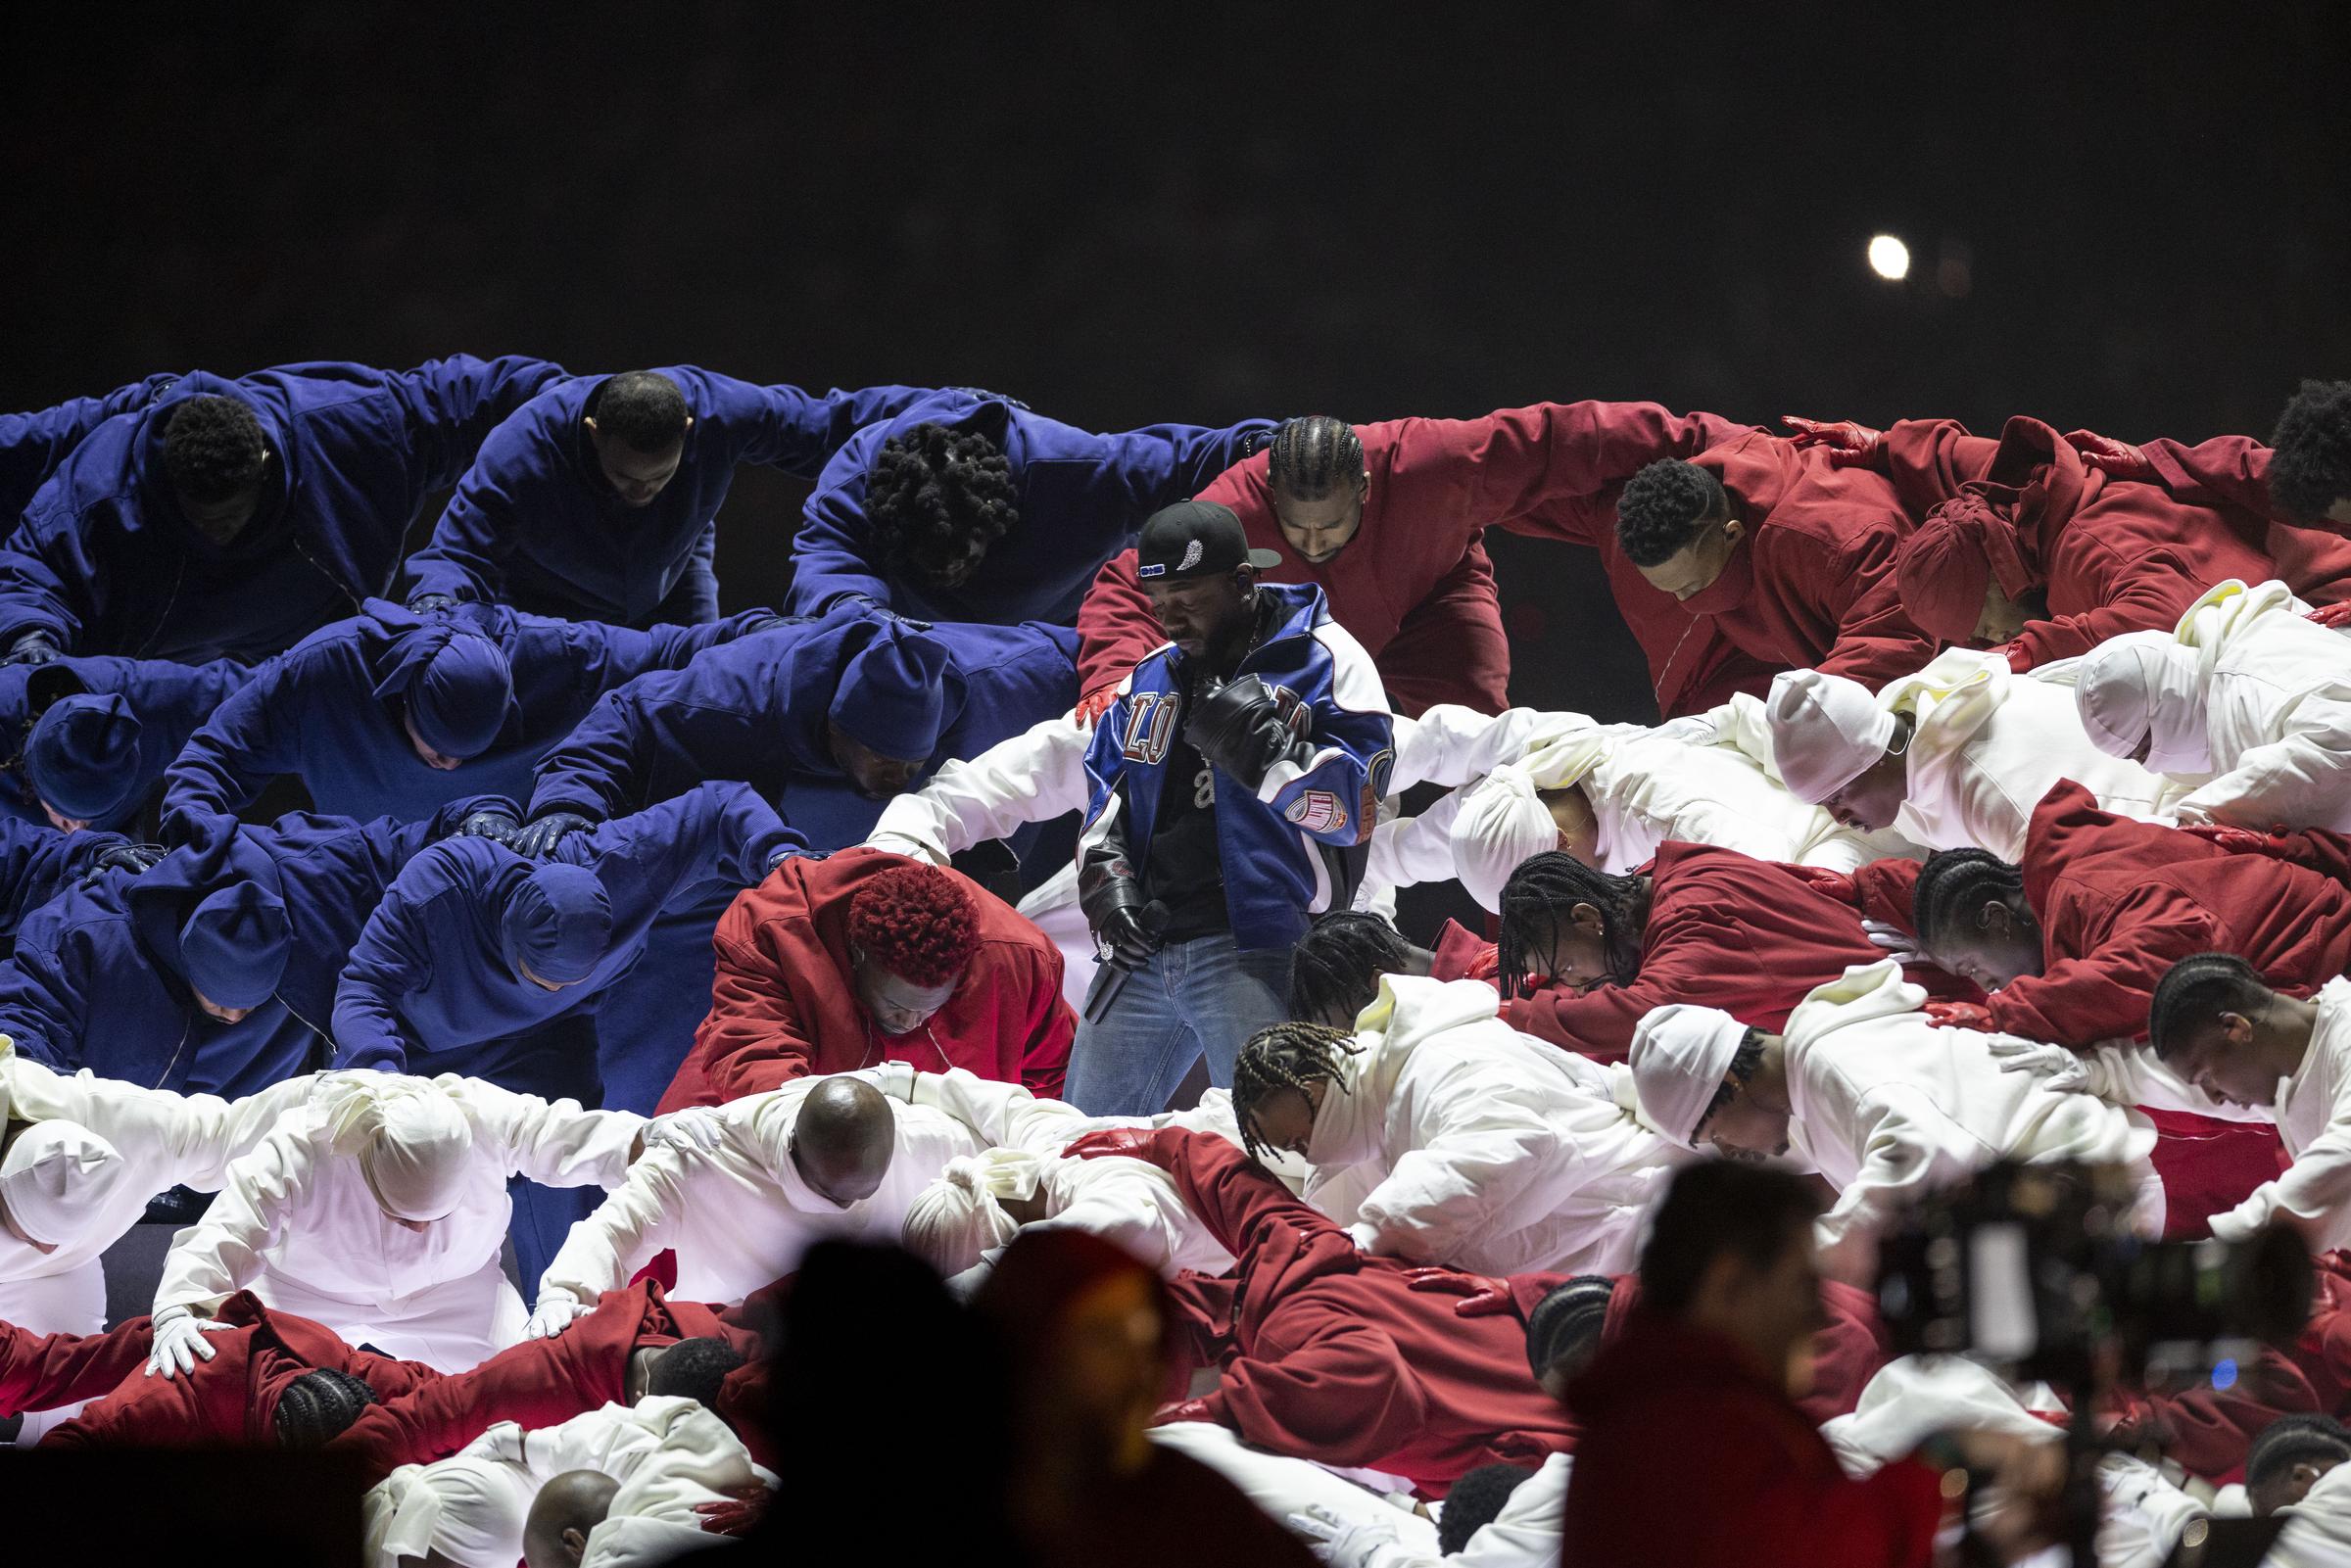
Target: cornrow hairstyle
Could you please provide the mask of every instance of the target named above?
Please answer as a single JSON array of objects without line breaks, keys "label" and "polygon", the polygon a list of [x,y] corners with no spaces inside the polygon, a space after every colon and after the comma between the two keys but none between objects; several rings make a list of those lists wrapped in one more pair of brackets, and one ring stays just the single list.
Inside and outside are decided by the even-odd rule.
[{"label": "cornrow hairstyle", "polygon": [[1449,1489],[1438,1520],[1437,1539],[1441,1553],[1450,1557],[1463,1551],[1475,1533],[1496,1518],[1514,1492],[1537,1473],[1531,1467],[1499,1461],[1478,1466],[1460,1477]]},{"label": "cornrow hairstyle", "polygon": [[1762,1032],[1751,1027],[1745,1033],[1721,1083],[1692,1130],[1691,1143],[1695,1148],[1701,1142],[1707,1121],[1728,1107],[1752,1076],[1759,1066],[1763,1048]]},{"label": "cornrow hairstyle", "polygon": [[1526,1347],[1531,1373],[1539,1379],[1555,1364],[1582,1352],[1599,1339],[1614,1292],[1614,1280],[1605,1275],[1574,1276],[1549,1291],[1527,1316]]},{"label": "cornrow hairstyle", "polygon": [[367,1406],[379,1402],[373,1389],[359,1377],[337,1369],[317,1368],[301,1374],[282,1391],[273,1413],[272,1424],[279,1447],[292,1449],[316,1449],[351,1426]]},{"label": "cornrow hairstyle", "polygon": [[1332,1016],[1355,1017],[1376,997],[1380,975],[1400,972],[1410,961],[1411,947],[1392,925],[1377,914],[1339,910],[1318,918],[1293,952],[1289,989],[1289,1012],[1294,1019],[1317,1021]]},{"label": "cornrow hairstyle", "polygon": [[2274,993],[2258,972],[2236,955],[2209,951],[2181,959],[2161,977],[2150,1000],[2149,1040],[2158,1057],[2168,1061],[2185,1045],[2190,1034],[2215,1022],[2224,1011],[2257,1017]]},{"label": "cornrow hairstyle", "polygon": [[722,1385],[730,1374],[746,1363],[744,1355],[726,1341],[715,1336],[683,1339],[663,1351],[653,1364],[647,1391],[649,1396],[689,1397],[715,1413]]},{"label": "cornrow hairstyle", "polygon": [[1981,848],[1943,850],[1931,856],[1922,869],[1913,890],[1912,921],[1920,941],[1932,952],[1968,937],[1978,927],[1981,911],[1993,901],[2007,903],[2029,915],[2022,869]]},{"label": "cornrow hairstyle", "polygon": [[612,375],[598,389],[594,413],[600,433],[616,439],[638,453],[660,454],[684,442],[690,413],[681,388],[670,378],[655,371],[633,371]]},{"label": "cornrow hairstyle", "polygon": [[1255,1131],[1255,1114],[1274,1091],[1287,1088],[1313,1099],[1308,1086],[1314,1082],[1336,1083],[1341,1059],[1359,1054],[1350,1031],[1319,1024],[1292,1022],[1273,1024],[1252,1036],[1240,1050],[1234,1069],[1231,1103],[1247,1154],[1262,1161],[1264,1146]]},{"label": "cornrow hairstyle", "polygon": [[1647,917],[1646,880],[1638,876],[1614,876],[1583,865],[1562,851],[1550,851],[1527,858],[1511,876],[1499,896],[1498,976],[1506,1000],[1525,994],[1535,944],[1548,940],[1578,903],[1593,906],[1601,915],[1610,982],[1624,985],[1637,976]]},{"label": "cornrow hairstyle", "polygon": [[1694,544],[1707,523],[1727,513],[1728,496],[1715,474],[1689,462],[1667,458],[1649,462],[1626,483],[1618,502],[1617,540],[1627,558],[1638,567],[1655,567]]},{"label": "cornrow hairstyle", "polygon": [[173,410],[165,428],[163,456],[167,476],[174,491],[198,503],[215,503],[234,497],[255,483],[265,464],[267,453],[263,428],[255,411],[239,398],[204,395],[186,400]]},{"label": "cornrow hairstyle", "polygon": [[2272,454],[2266,477],[2272,497],[2286,512],[2308,521],[2320,520],[2336,501],[2351,496],[2351,381],[2305,380],[2284,409],[2270,440]]},{"label": "cornrow hairstyle", "polygon": [[1272,486],[1301,500],[1318,499],[1342,487],[1353,487],[1366,472],[1362,443],[1351,424],[1329,415],[1314,415],[1287,419],[1278,427],[1269,451],[1268,480]]},{"label": "cornrow hairstyle", "polygon": [[2251,1445],[2244,1466],[2244,1481],[2247,1488],[2266,1485],[2298,1463],[2308,1460],[2351,1461],[2351,1431],[2333,1419],[2319,1413],[2298,1413],[2281,1416],[2266,1427]]},{"label": "cornrow hairstyle", "polygon": [[887,568],[910,567],[916,571],[960,556],[973,542],[990,546],[1019,522],[1018,494],[1007,457],[994,442],[982,433],[927,421],[886,441],[869,470],[865,509],[877,553]]},{"label": "cornrow hairstyle", "polygon": [[890,973],[917,986],[943,985],[962,974],[980,944],[978,909],[970,895],[947,872],[918,863],[884,871],[860,886],[850,901],[846,929],[848,939]]}]

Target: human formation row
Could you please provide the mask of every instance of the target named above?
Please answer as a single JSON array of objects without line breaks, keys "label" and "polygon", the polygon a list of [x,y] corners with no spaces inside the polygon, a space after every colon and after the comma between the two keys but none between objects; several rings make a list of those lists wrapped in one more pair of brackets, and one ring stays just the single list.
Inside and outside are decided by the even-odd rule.
[{"label": "human formation row", "polygon": [[[1162,1430],[1216,1423],[1264,1453],[1375,1470],[1431,1498],[1483,1460],[1567,1451],[1578,1418],[1554,1396],[1601,1336],[1650,1200],[1696,1149],[1801,1161],[1842,1194],[1818,1231],[1830,1273],[1866,1284],[1875,1237],[1908,1198],[1996,1158],[2100,1160],[2136,1171],[2137,1224],[2235,1236],[2288,1214],[2332,1246],[2346,1170],[2329,1133],[2351,910],[2344,637],[2328,608],[2350,591],[2351,384],[2306,385],[2275,440],[2132,447],[2017,418],[1992,442],[1944,421],[1767,431],[1639,404],[1578,404],[1357,427],[1323,417],[1092,436],[983,392],[760,388],[690,368],[579,378],[538,361],[449,359],[401,375],[337,364],[156,380],[7,425],[6,475],[31,497],[0,561],[15,958],[0,968],[0,1029],[13,1038],[1,1292],[24,1410],[100,1400],[52,1441],[361,1439],[394,1420],[382,1466],[444,1460],[500,1422],[582,1418],[651,1452],[674,1449],[559,1359],[582,1322],[696,1343],[707,1403],[680,1451],[750,1464],[709,1328],[830,1234],[900,1238],[950,1274],[983,1269],[1024,1224],[1107,1233],[1178,1281],[1221,1375]],[[1494,524],[1594,548],[1656,680],[1661,728],[1505,707],[1508,657],[1481,533]],[[814,479],[785,612],[717,613],[712,517],[744,460]],[[454,1486],[482,1493],[484,1540],[431,1539],[455,1560],[513,1560],[539,1472],[504,1453],[398,1475],[373,1497],[381,1540],[429,1537]],[[222,1194],[173,1243],[152,1316],[103,1334],[102,1254],[169,1188]],[[1494,945],[1455,926],[1421,948],[1383,917],[1398,886],[1452,879],[1498,919]],[[2175,1425],[2219,1436],[2179,1461],[2219,1481],[2289,1395]],[[1015,845],[1030,888],[1017,910],[943,863],[993,838]],[[456,485],[400,604],[387,598],[401,536],[430,491]],[[1299,1266],[1298,1236],[1329,1236],[1343,1289]],[[313,809],[240,822],[289,776]],[[1860,1355],[1820,1413],[1850,1413],[1875,1363]],[[465,1410],[417,1440],[404,1399]],[[498,1264],[508,1232],[536,1300],[527,1311]],[[1220,1092],[1163,1113],[1197,1062]],[[1525,1328],[1577,1326],[1530,1363]],[[1363,1492],[1372,1526],[1425,1526]],[[1423,784],[1449,792],[1411,818],[1394,802]],[[677,1298],[632,1277],[664,1254]],[[1255,1312],[1218,1314],[1235,1270]],[[360,1343],[419,1364],[384,1373]]]}]

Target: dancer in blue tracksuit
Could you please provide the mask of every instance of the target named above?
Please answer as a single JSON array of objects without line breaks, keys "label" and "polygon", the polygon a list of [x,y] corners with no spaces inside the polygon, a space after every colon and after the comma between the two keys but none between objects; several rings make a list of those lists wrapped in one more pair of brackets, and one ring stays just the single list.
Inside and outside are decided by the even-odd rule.
[{"label": "dancer in blue tracksuit", "polygon": [[166,661],[69,655],[41,665],[0,665],[0,817],[57,827],[126,830],[138,820],[181,747],[221,702],[245,684],[252,672],[229,659],[192,666]]},{"label": "dancer in blue tracksuit", "polygon": [[1360,644],[1330,619],[1319,588],[1257,583],[1272,552],[1251,550],[1236,514],[1212,502],[1184,502],[1153,515],[1140,534],[1137,574],[1171,641],[1136,666],[1094,730],[1084,761],[1092,792],[1080,844],[1080,902],[1104,959],[1074,1045],[1065,1097],[1090,1115],[1151,1115],[1163,1109],[1195,1061],[1205,1056],[1213,1083],[1228,1087],[1239,1047],[1254,1031],[1285,1018],[1288,956],[1317,912],[1346,908],[1359,881],[1393,757],[1392,720],[1374,666]]},{"label": "dancer in blue tracksuit", "polygon": [[[1076,698],[1075,634],[1052,626],[915,625],[876,615],[863,605],[844,605],[818,620],[784,624],[697,657],[681,670],[644,677],[603,699],[540,764],[531,805],[532,825],[517,847],[536,854],[568,832],[670,796],[709,778],[746,781],[822,848],[856,841],[880,810],[874,802],[914,786],[938,762],[970,755],[1071,708]],[[863,808],[864,824],[840,827],[821,821],[803,795],[849,796],[840,809]]]},{"label": "dancer in blue tracksuit", "polygon": [[108,419],[87,435],[34,497],[0,549],[0,646],[11,660],[37,662],[67,651],[200,662],[223,656],[256,663],[389,589],[404,535],[432,493],[456,481],[484,436],[560,370],[539,359],[455,356],[397,373],[347,363],[296,363],[232,379],[197,372],[180,377],[150,406]]},{"label": "dancer in blue tracksuit", "polygon": [[100,397],[78,397],[38,411],[0,415],[0,516],[11,527],[34,495],[81,441],[107,419],[143,408],[173,387],[179,377],[167,373],[147,377]]},{"label": "dancer in blue tracksuit", "polygon": [[141,875],[114,874],[69,890],[23,920],[15,958],[0,966],[0,1029],[30,1057],[68,1072],[81,1068],[150,1087],[236,1096],[323,1065],[336,987],[348,954],[384,889],[415,852],[486,809],[510,814],[510,802],[458,802],[429,822],[359,824],[298,812],[174,852]]},{"label": "dancer in blue tracksuit", "polygon": [[[691,1023],[675,1038],[599,1039],[600,1012],[620,991],[674,986],[674,976],[645,972],[649,937],[663,909],[697,902],[713,887],[748,888],[800,840],[751,789],[742,784],[713,784],[562,841],[549,862],[532,862],[486,838],[456,838],[436,845],[408,866],[378,905],[350,956],[335,997],[335,1066],[432,1074],[455,1072],[552,1099],[570,1097],[590,1107],[607,1104],[599,1043],[656,1094],[691,1046]],[[568,1228],[601,1195],[532,1187],[516,1192],[515,1241],[525,1276],[534,1279]]]},{"label": "dancer in blue tracksuit", "polygon": [[956,389],[935,393],[851,437],[823,470],[795,540],[791,609],[801,615],[821,614],[847,598],[863,598],[905,615],[937,621],[1074,624],[1080,604],[1101,565],[1132,544],[1141,521],[1160,507],[1194,495],[1271,434],[1276,422],[1256,418],[1221,430],[1171,424],[1102,435],[1061,423],[1002,399]]},{"label": "dancer in blue tracksuit", "polygon": [[815,396],[789,385],[758,386],[686,364],[658,370],[565,378],[546,388],[490,434],[423,548],[409,558],[412,604],[454,599],[499,600],[537,613],[635,626],[706,622],[718,616],[714,522],[740,463],[763,464],[809,481],[856,428],[889,415],[921,394],[895,385]]},{"label": "dancer in blue tracksuit", "polygon": [[192,736],[165,775],[164,819],[168,836],[192,836],[210,819],[236,816],[278,775],[299,776],[318,812],[361,820],[425,817],[451,800],[486,793],[528,798],[534,763],[582,720],[602,696],[650,672],[678,668],[698,654],[778,619],[763,609],[694,627],[658,626],[647,631],[523,615],[502,606],[468,604],[422,616],[385,600],[370,600],[365,615],[326,627],[262,669]]}]

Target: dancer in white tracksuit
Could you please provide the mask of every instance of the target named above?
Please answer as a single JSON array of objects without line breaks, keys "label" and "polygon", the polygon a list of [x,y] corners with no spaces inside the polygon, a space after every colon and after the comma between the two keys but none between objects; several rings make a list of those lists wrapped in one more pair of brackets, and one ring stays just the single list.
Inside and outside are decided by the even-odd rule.
[{"label": "dancer in white tracksuit", "polygon": [[2162,1233],[2163,1196],[2149,1157],[2157,1137],[2151,1121],[2134,1110],[2053,1088],[2031,1073],[2007,1071],[1985,1034],[1935,1025],[1922,1010],[1927,995],[1889,961],[1854,968],[1806,996],[1778,1036],[1754,1030],[1720,1010],[1676,1004],[1651,1012],[1636,1031],[1630,1069],[1651,1120],[1685,1141],[1705,1138],[1723,1152],[1750,1158],[1791,1158],[1818,1171],[1841,1196],[1817,1226],[1823,1271],[1858,1284],[1874,1278],[1876,1235],[1911,1202],[2005,1158],[2034,1164],[2066,1161],[2126,1165],[2138,1176],[2137,1224],[2148,1236]]},{"label": "dancer in white tracksuit", "polygon": [[[1674,1165],[1687,1157],[1637,1117],[1629,1075],[1519,1034],[1499,1021],[1496,990],[1483,982],[1387,974],[1351,1033],[1309,1024],[1277,1025],[1248,1042],[1235,1072],[1234,1112],[1250,1144],[1300,1150],[1315,1170],[1306,1197],[1351,1230],[1363,1250],[1497,1275],[1539,1269],[1580,1273],[1619,1272],[1633,1266],[1639,1219]],[[1330,1183],[1354,1171],[1361,1199],[1351,1204],[1334,1201]]]},{"label": "dancer in white tracksuit", "polygon": [[1723,732],[1769,766],[1798,798],[1820,803],[1842,822],[1863,830],[1889,829],[1931,850],[1980,846],[2012,863],[2022,860],[2031,812],[2057,782],[2069,778],[2089,789],[2105,810],[2136,817],[2159,816],[2171,791],[2168,782],[2126,758],[2109,756],[2090,743],[2075,714],[2072,689],[2062,681],[2013,673],[1999,655],[1953,647],[1916,674],[1892,682],[1874,696],[1856,682],[1809,670],[1782,673],[1764,703],[1741,696],[1713,713]]},{"label": "dancer in white tracksuit", "polygon": [[525,1313],[499,1261],[511,1214],[506,1183],[516,1174],[552,1186],[617,1186],[648,1122],[632,1113],[585,1111],[573,1101],[551,1102],[451,1074],[429,1079],[359,1069],[321,1075],[253,1150],[227,1166],[222,1191],[204,1217],[173,1239],[156,1294],[156,1370],[186,1369],[195,1329],[230,1294],[248,1287],[270,1306],[323,1322],[347,1340],[449,1371],[462,1371],[521,1337]]},{"label": "dancer in white tracksuit", "polygon": [[2174,820],[2190,824],[2218,823],[2262,830],[2315,828],[2351,832],[2351,637],[2313,623],[2283,583],[2272,581],[2251,589],[2232,579],[2214,588],[2188,609],[2174,633],[2134,633],[2108,641],[2079,661],[2075,689],[2080,720],[2093,743],[2111,756],[2134,758],[2194,786],[2170,806]]}]

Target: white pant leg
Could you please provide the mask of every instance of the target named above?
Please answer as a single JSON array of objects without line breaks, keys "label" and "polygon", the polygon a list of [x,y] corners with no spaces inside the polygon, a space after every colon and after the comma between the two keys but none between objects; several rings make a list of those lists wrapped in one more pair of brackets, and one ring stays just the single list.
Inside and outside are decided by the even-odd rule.
[{"label": "white pant leg", "polygon": [[1028,894],[1016,906],[1017,912],[1032,922],[1061,950],[1065,960],[1064,995],[1073,1009],[1081,1011],[1097,966],[1095,943],[1078,901],[1076,866],[1067,866]]}]

